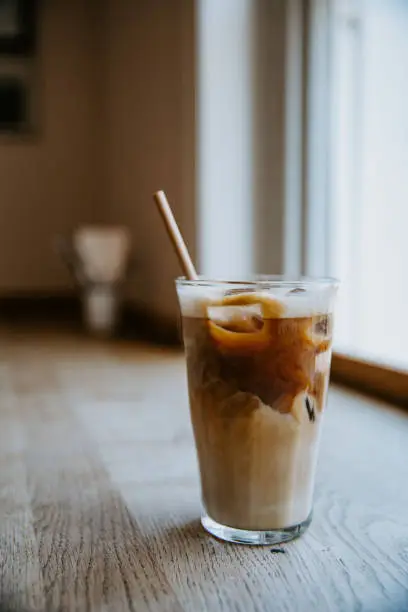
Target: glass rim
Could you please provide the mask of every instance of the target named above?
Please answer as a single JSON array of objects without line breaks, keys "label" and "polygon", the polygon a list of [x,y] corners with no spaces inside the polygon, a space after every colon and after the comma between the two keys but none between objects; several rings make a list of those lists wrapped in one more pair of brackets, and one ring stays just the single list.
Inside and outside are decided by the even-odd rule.
[{"label": "glass rim", "polygon": [[333,277],[324,276],[320,277],[307,276],[293,277],[289,275],[251,275],[248,279],[240,280],[217,278],[207,277],[203,275],[199,275],[197,279],[192,280],[188,279],[184,276],[177,277],[175,281],[177,286],[202,287],[251,287],[257,287],[266,289],[283,287],[284,288],[311,288],[324,287],[336,288],[341,284],[339,280]]}]

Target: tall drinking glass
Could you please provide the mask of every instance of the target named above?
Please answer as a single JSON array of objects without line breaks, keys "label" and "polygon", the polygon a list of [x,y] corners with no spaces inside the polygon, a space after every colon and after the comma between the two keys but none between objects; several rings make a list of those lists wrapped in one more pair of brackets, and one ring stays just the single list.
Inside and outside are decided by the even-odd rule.
[{"label": "tall drinking glass", "polygon": [[206,530],[223,540],[251,544],[274,544],[290,540],[304,532],[310,523],[312,515],[313,495],[319,439],[329,379],[334,301],[338,283],[332,279],[307,279],[292,281],[277,277],[261,277],[247,282],[178,279],[176,283],[182,317],[191,415],[200,471],[203,508],[202,523]]}]

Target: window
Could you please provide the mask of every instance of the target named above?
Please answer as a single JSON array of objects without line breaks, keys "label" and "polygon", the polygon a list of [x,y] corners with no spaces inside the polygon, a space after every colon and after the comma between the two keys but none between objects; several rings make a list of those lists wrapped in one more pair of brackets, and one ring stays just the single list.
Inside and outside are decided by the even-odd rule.
[{"label": "window", "polygon": [[[325,261],[323,272],[339,277],[342,281],[337,318],[336,347],[339,352],[408,370],[408,50],[408,2],[404,0],[331,0],[327,2],[316,0],[312,11],[311,22],[312,48],[310,54],[309,132],[308,174],[310,178],[307,247],[312,254],[308,272],[313,265],[313,253]],[[317,247],[313,243],[315,227],[323,228],[324,236]],[[323,66],[320,53],[324,45],[329,62]],[[318,28],[319,36],[313,41],[313,28]],[[324,221],[317,218],[324,213]]]}]

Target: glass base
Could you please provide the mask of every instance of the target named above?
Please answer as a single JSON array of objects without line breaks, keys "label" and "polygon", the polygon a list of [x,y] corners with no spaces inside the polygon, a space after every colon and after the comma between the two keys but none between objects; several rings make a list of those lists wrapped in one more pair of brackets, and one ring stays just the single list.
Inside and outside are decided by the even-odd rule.
[{"label": "glass base", "polygon": [[223,525],[215,521],[205,513],[202,517],[201,522],[205,530],[214,536],[222,540],[229,542],[251,545],[276,545],[290,541],[300,536],[306,531],[312,520],[312,512],[306,520],[296,525],[285,528],[268,530],[256,531],[239,529]]}]

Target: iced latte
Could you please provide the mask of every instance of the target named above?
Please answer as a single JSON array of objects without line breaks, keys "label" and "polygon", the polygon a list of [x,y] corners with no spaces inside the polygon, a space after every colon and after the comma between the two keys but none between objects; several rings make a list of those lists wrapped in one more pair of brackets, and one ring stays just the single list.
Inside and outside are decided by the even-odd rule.
[{"label": "iced latte", "polygon": [[329,282],[287,283],[260,281],[241,285],[180,280],[177,284],[182,314],[191,414],[199,462],[204,510],[203,524],[212,533],[224,539],[252,543],[269,543],[288,540],[302,532],[310,522],[319,436],[329,377],[331,349],[333,285]]}]

